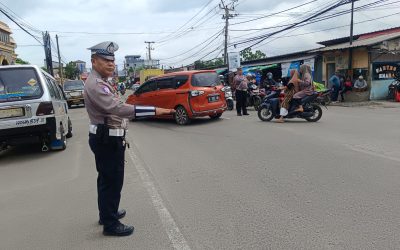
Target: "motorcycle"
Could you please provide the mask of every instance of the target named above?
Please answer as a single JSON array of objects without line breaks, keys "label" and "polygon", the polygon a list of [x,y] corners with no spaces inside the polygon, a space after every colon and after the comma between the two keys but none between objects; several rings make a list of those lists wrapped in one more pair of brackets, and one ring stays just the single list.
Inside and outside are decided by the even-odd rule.
[{"label": "motorcycle", "polygon": [[231,87],[226,85],[222,90],[224,92],[225,98],[227,104],[227,108],[229,111],[233,110],[234,106],[233,94],[232,93]]},{"label": "motorcycle", "polygon": [[249,84],[249,86],[247,92],[247,96],[246,105],[247,107],[252,106],[254,106],[257,111],[262,102],[262,98],[260,96],[260,91],[257,85],[253,83],[254,84]]},{"label": "motorcycle", "polygon": [[[322,116],[322,110],[321,105],[325,106],[323,102],[323,98],[319,97],[319,92],[315,92],[310,96],[308,96],[303,99],[305,102],[303,106],[304,111],[302,112],[295,111],[297,107],[291,102],[288,110],[288,114],[283,118],[290,119],[295,118],[299,118],[304,119],[310,122],[317,122]],[[280,100],[284,99],[284,94],[280,93],[278,98],[276,93],[275,94],[265,98],[263,102],[258,110],[258,116],[260,120],[265,121],[271,121],[274,117],[279,119],[280,115]]]}]

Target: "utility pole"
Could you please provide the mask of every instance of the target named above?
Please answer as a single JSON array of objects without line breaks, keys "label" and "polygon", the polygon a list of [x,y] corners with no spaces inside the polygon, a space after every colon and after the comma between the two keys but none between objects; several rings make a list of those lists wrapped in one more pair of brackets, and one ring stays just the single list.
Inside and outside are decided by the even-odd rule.
[{"label": "utility pole", "polygon": [[149,64],[150,62],[152,67],[151,50],[153,50],[155,49],[151,47],[151,44],[156,42],[152,41],[146,41],[144,42],[148,44],[147,48],[148,50],[148,52]]},{"label": "utility pole", "polygon": [[[230,11],[234,11],[234,3],[237,1],[232,1],[230,8],[227,3],[226,5],[223,0],[221,0],[221,4],[218,6],[225,11],[224,12],[222,19],[225,19],[225,30],[224,49],[224,64],[227,65],[228,63],[228,33],[229,19],[234,17],[238,15],[236,14],[230,14]],[[228,68],[229,70],[229,66],[228,64]]]},{"label": "utility pole", "polygon": [[52,61],[51,48],[51,42],[49,33],[47,31],[43,33],[43,39],[46,62],[46,66],[49,74],[50,74],[53,76],[54,76],[53,69]]},{"label": "utility pole", "polygon": [[58,35],[56,35],[57,50],[58,54],[59,71],[60,81],[61,85],[63,85],[63,73],[61,61],[60,52],[58,39]]},{"label": "utility pole", "polygon": [[350,32],[350,45],[352,45],[353,41],[353,28],[354,22],[353,24],[354,8],[354,0],[351,0],[351,17]]},{"label": "utility pole", "polygon": [[351,15],[350,32],[350,41],[349,54],[348,69],[351,76],[352,74],[352,67],[353,51],[352,47],[351,47],[353,43],[353,29],[354,21],[353,23],[354,9],[354,4],[355,0],[350,0],[351,2]]}]

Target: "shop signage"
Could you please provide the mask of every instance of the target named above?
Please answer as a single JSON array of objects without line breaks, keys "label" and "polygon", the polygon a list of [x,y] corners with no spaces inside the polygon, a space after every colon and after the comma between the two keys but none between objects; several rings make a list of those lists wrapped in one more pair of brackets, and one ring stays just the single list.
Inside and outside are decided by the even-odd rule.
[{"label": "shop signage", "polygon": [[400,62],[388,62],[386,63],[373,63],[373,79],[375,80],[379,80],[392,79],[395,77],[395,73],[398,68],[400,68]]},{"label": "shop signage", "polygon": [[228,59],[229,69],[230,71],[234,71],[238,68],[240,67],[240,56],[239,52],[228,52]]}]

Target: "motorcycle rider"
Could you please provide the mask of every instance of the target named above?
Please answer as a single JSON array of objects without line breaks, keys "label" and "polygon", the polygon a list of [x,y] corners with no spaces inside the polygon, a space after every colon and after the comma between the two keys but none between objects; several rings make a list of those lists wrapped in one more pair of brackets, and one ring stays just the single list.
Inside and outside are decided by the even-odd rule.
[{"label": "motorcycle rider", "polygon": [[262,86],[265,90],[268,95],[268,91],[271,91],[271,87],[276,86],[278,85],[276,81],[273,79],[273,75],[270,71],[269,73],[268,71],[267,76],[262,85]]}]

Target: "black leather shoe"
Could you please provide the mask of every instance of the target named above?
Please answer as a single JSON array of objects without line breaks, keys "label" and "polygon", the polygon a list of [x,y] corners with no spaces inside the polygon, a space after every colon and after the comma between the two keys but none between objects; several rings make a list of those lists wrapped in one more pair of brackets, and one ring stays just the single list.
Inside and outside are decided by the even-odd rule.
[{"label": "black leather shoe", "polygon": [[251,115],[249,113],[245,113],[242,115]]},{"label": "black leather shoe", "polygon": [[128,226],[121,223],[118,223],[118,224],[112,227],[105,229],[107,228],[104,228],[103,233],[103,235],[110,236],[127,236],[131,235],[134,231],[134,227],[132,226]]},{"label": "black leather shoe", "polygon": [[[120,219],[124,218],[126,214],[126,211],[123,209],[122,209],[118,211],[117,214],[117,218]],[[101,218],[98,223],[100,224],[98,225],[103,225],[103,221],[102,223]]]},{"label": "black leather shoe", "polygon": [[238,113],[237,116],[242,116],[242,114]]}]

